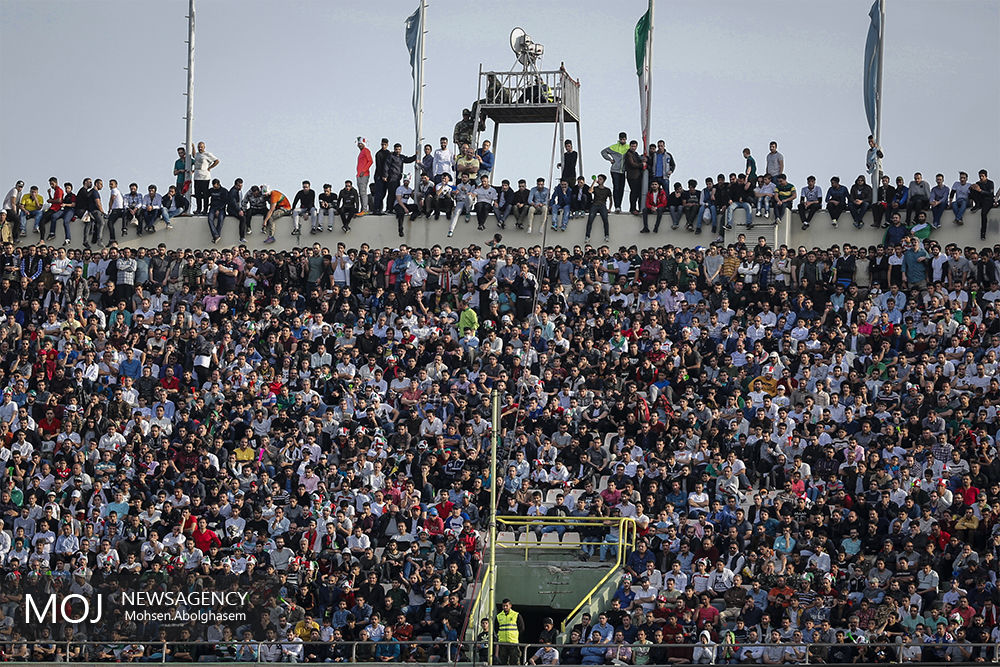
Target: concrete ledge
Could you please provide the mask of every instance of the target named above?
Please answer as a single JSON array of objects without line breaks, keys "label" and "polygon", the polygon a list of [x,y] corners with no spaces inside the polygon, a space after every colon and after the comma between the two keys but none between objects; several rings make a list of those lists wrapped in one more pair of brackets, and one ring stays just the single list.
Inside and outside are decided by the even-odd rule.
[{"label": "concrete ledge", "polygon": [[[339,230],[311,235],[305,222],[302,237],[291,236],[292,223],[289,217],[280,218],[276,223],[275,244],[265,245],[259,227],[248,239],[247,246],[252,249],[272,248],[282,250],[318,244],[329,247],[343,241],[349,249],[367,243],[374,247],[395,247],[402,243],[418,247],[445,246],[464,247],[474,243],[483,245],[500,232],[503,244],[515,246],[542,245],[544,235],[536,229],[531,235],[510,225],[504,230],[498,229],[494,217],[489,217],[485,231],[478,231],[474,215],[469,223],[460,220],[452,238],[447,237],[449,222],[421,217],[414,222],[404,221],[405,236],[399,238],[395,216],[384,215],[356,218],[348,234]],[[757,217],[757,224],[749,231],[742,225],[743,213],[738,211],[734,217],[734,229],[726,233],[726,242],[733,242],[739,233],[745,233],[749,243],[754,243],[759,236],[765,236],[769,243],[825,248],[834,244],[877,245],[884,239],[885,230],[871,227],[871,214],[866,215],[863,229],[856,229],[849,213],[842,214],[838,228],[834,228],[825,210],[815,215],[808,230],[802,230],[798,214],[786,212],[785,219],[775,226]],[[649,247],[670,244],[685,247],[710,244],[715,237],[707,226],[700,236],[683,229],[671,230],[667,215],[658,234],[641,234],[641,217],[621,214],[609,216],[610,240],[607,245],[613,249],[623,246]],[[154,234],[136,238],[133,227],[125,239],[119,238],[119,245],[125,247],[151,247],[165,242],[169,248],[211,248],[212,244],[205,216],[174,218],[174,230],[165,230],[161,221]],[[986,242],[979,240],[980,212],[966,213],[964,226],[956,225],[951,211],[944,213],[941,228],[932,232],[930,237],[942,243],[955,243],[962,247],[991,245],[1000,238],[1000,209],[994,208],[989,215],[989,224]],[[566,232],[555,232],[549,227],[544,237],[546,245],[581,246],[585,239],[586,218],[570,219]],[[218,247],[230,247],[238,244],[237,220],[229,216],[224,223],[222,239]],[[591,240],[593,246],[604,246],[602,224],[599,216],[594,223]],[[73,225],[74,240],[70,247],[82,248],[83,226],[76,220]],[[30,235],[21,240],[21,246],[37,242],[37,235]],[[62,233],[60,229],[51,245],[61,245]]]}]

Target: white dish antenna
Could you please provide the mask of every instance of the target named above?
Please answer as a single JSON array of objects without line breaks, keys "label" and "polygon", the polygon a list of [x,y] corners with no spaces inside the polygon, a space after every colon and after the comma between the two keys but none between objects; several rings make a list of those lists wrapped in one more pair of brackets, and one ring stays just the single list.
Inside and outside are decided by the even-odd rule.
[{"label": "white dish antenna", "polygon": [[524,67],[529,67],[534,66],[535,62],[543,55],[544,51],[543,45],[533,42],[531,38],[521,27],[515,27],[510,34],[510,45],[516,56],[517,61]]}]

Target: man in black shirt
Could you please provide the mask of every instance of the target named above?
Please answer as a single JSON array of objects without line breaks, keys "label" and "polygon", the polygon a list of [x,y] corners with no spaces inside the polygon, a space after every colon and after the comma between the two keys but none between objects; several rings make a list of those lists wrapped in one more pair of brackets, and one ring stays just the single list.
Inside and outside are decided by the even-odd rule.
[{"label": "man in black shirt", "polygon": [[226,210],[226,214],[237,218],[239,222],[239,237],[241,245],[246,243],[246,237],[250,231],[247,219],[241,207],[242,199],[242,189],[243,181],[240,177],[234,181],[234,185],[229,189]]},{"label": "man in black shirt", "polygon": [[306,180],[302,182],[302,188],[296,194],[293,200],[292,206],[293,228],[293,235],[300,236],[300,226],[299,217],[304,214],[309,218],[311,225],[310,233],[317,234],[318,214],[315,203],[316,193],[311,188],[310,182]]},{"label": "man in black shirt", "polygon": [[328,231],[334,231],[334,226],[333,222],[337,212],[339,200],[337,194],[332,192],[332,185],[328,183],[323,185],[323,191],[319,196],[318,227],[322,229],[322,219],[325,215],[328,221],[327,228]]},{"label": "man in black shirt", "polygon": [[229,193],[222,187],[220,179],[212,179],[212,186],[208,191],[209,204],[208,219],[208,224],[210,232],[212,236],[212,243],[218,243],[222,233],[222,228],[225,216]]},{"label": "man in black shirt", "polygon": [[896,190],[891,184],[891,179],[887,176],[883,175],[877,193],[877,201],[871,208],[873,215],[872,227],[881,227],[884,215],[886,218],[886,226],[888,226],[888,217],[887,212],[895,198]]},{"label": "man in black shirt", "polygon": [[590,186],[589,191],[591,198],[585,236],[588,240],[591,235],[592,227],[594,220],[597,215],[601,215],[604,231],[604,238],[606,243],[609,239],[608,204],[612,195],[612,191],[604,185],[607,177],[603,174],[598,175],[595,183]]},{"label": "man in black shirt", "polygon": [[[515,224],[518,229],[523,229],[523,223],[531,207],[528,202],[530,193],[526,186],[526,182],[523,178],[518,181],[518,187],[511,196],[512,212],[515,218]],[[437,218],[437,212],[434,217]]]},{"label": "man in black shirt", "polygon": [[391,210],[395,194],[394,190],[389,190],[386,169],[387,171],[387,160],[390,154],[389,147],[389,140],[382,137],[380,150],[376,152],[374,159],[375,163],[374,182],[374,188],[373,215],[383,215],[383,210]]},{"label": "man in black shirt", "polygon": [[985,240],[988,221],[988,214],[994,204],[995,188],[993,181],[988,178],[987,170],[983,169],[979,171],[979,180],[970,187],[970,198],[973,204],[973,210],[978,207],[981,212],[981,229],[980,238]]},{"label": "man in black shirt", "polygon": [[478,280],[479,304],[479,316],[481,320],[486,320],[489,314],[491,299],[491,291],[496,290],[497,284],[495,276],[495,271],[492,267],[488,266],[484,270],[483,276]]},{"label": "man in black shirt", "polygon": [[[701,192],[698,188],[698,182],[694,179],[688,180],[688,190],[684,191],[683,201],[683,205],[686,221],[686,228],[689,232],[695,227],[695,223],[700,205]],[[695,230],[696,234],[700,234],[702,226],[701,220],[697,220],[697,225]]]},{"label": "man in black shirt", "polygon": [[565,180],[569,183],[574,183],[577,178],[576,174],[578,158],[578,154],[573,148],[573,144],[571,140],[564,141],[565,151],[561,164],[560,163],[561,173],[560,180]]},{"label": "man in black shirt", "polygon": [[338,197],[340,204],[340,215],[343,231],[347,232],[350,231],[350,222],[359,211],[360,203],[359,191],[353,187],[353,183],[349,180],[345,182],[345,187],[339,192]]},{"label": "man in black shirt", "polygon": [[[103,182],[100,178],[93,182],[93,188],[89,187],[90,179],[86,179],[85,185],[88,189],[88,207],[87,211],[90,215],[92,232],[91,241],[91,245],[97,245],[100,241],[102,230],[107,222],[100,193],[103,188]],[[109,225],[110,238],[111,242],[115,242],[115,231],[113,225]],[[89,249],[89,245],[85,243],[85,247]],[[78,197],[78,202],[79,200],[83,197]]]},{"label": "man in black shirt", "polygon": [[679,182],[674,184],[674,191],[668,195],[668,211],[672,219],[671,229],[677,229],[681,218],[684,212],[684,204],[685,194]]}]

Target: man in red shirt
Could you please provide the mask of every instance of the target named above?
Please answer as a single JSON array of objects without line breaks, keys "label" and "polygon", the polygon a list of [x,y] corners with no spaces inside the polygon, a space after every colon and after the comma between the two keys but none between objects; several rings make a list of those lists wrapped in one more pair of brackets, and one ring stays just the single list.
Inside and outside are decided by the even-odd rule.
[{"label": "man in red shirt", "polygon": [[961,486],[955,493],[961,497],[963,502],[966,507],[974,506],[977,501],[980,490],[977,488],[972,486],[971,480],[971,476],[966,474],[962,476],[962,481]]},{"label": "man in red shirt", "polygon": [[173,368],[168,365],[165,369],[165,375],[160,381],[160,385],[170,393],[176,392],[179,388],[179,379],[174,374]]},{"label": "man in red shirt", "polygon": [[656,219],[653,232],[657,233],[664,214],[667,210],[667,197],[657,181],[653,181],[647,194],[645,204],[642,214],[643,228],[639,231],[642,233],[649,233],[648,218],[651,213],[656,215]]},{"label": "man in red shirt", "polygon": [[[62,202],[65,194],[56,177],[49,178],[49,187],[47,191],[48,197],[47,202],[50,206],[45,211],[42,216],[39,228],[39,232],[42,238],[46,238],[45,231],[49,221],[62,209]],[[55,223],[53,222],[52,227],[47,237],[49,240],[55,238]]]},{"label": "man in red shirt", "polygon": [[192,536],[196,548],[200,549],[203,553],[207,553],[213,544],[219,547],[222,547],[222,542],[216,533],[208,528],[206,518],[198,519],[197,528],[193,531]]},{"label": "man in red shirt", "polygon": [[359,217],[368,214],[369,210],[368,205],[368,189],[370,174],[370,169],[373,163],[372,155],[366,144],[366,139],[363,137],[357,137],[357,145],[359,152],[356,171],[357,183],[361,207],[361,211],[357,214]]},{"label": "man in red shirt", "polygon": [[700,607],[697,609],[695,618],[699,629],[704,628],[706,624],[710,624],[714,626],[720,614],[719,610],[711,604],[710,597],[702,594]]}]

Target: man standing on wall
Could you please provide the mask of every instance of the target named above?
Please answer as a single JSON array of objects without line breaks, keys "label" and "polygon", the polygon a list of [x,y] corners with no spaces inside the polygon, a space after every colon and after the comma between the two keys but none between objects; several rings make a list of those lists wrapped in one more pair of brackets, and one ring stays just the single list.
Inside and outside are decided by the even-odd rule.
[{"label": "man standing on wall", "polygon": [[602,150],[601,156],[612,164],[610,169],[613,187],[613,198],[615,209],[615,213],[620,214],[625,184],[625,166],[624,155],[630,149],[626,132],[620,132],[618,142]]},{"label": "man standing on wall", "polygon": [[388,192],[389,186],[386,170],[387,164],[387,160],[390,154],[389,147],[389,141],[386,137],[381,139],[381,148],[375,153],[374,160],[375,169],[374,176],[374,183],[373,204],[371,213],[374,215],[382,215],[384,210],[391,211],[392,207],[386,200],[388,193],[394,201],[394,191]]},{"label": "man standing on wall", "polygon": [[778,144],[772,140],[769,145],[769,152],[766,157],[766,173],[771,177],[771,181],[776,183],[779,174],[785,173],[785,165],[783,155],[777,151]]},{"label": "man standing on wall", "polygon": [[649,158],[650,180],[658,182],[661,190],[665,193],[670,192],[670,177],[675,169],[676,164],[672,154],[667,151],[663,140],[659,140],[656,145],[656,151],[650,154]]},{"label": "man standing on wall", "polygon": [[372,155],[366,144],[366,138],[358,136],[356,141],[359,152],[356,170],[358,196],[360,199],[361,210],[356,213],[359,217],[368,214],[368,187],[370,175],[370,169],[373,163]]},{"label": "man standing on wall", "polygon": [[995,186],[992,180],[988,179],[988,175],[987,170],[983,169],[978,172],[979,178],[970,188],[970,198],[975,208],[979,208],[981,212],[981,239],[985,239],[988,221],[988,214],[994,204]]}]

